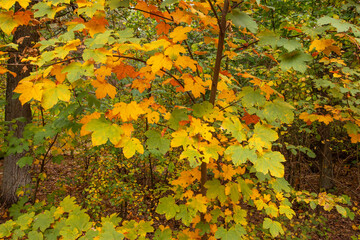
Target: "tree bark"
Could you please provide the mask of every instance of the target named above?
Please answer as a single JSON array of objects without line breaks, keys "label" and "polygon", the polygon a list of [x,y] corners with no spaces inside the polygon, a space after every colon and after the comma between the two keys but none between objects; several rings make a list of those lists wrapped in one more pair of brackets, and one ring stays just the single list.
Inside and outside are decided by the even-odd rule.
[{"label": "tree bark", "polygon": [[330,139],[330,127],[323,124],[319,127],[319,134],[320,132],[322,142],[320,144],[320,148],[319,150],[321,155],[320,158],[320,186],[320,191],[324,190],[326,191],[334,187],[333,180],[333,171],[332,152],[330,146],[329,137]]},{"label": "tree bark", "polygon": [[[5,107],[5,121],[9,123],[8,135],[13,133],[13,137],[22,138],[24,129],[27,123],[31,122],[32,116],[31,109],[29,104],[25,104],[22,106],[19,100],[13,97],[14,93],[13,92],[20,80],[30,75],[33,66],[21,64],[21,57],[28,54],[31,48],[39,39],[39,35],[36,27],[22,25],[17,28],[14,33],[12,42],[19,44],[18,51],[10,54],[8,62],[8,70],[17,73],[15,77],[9,73],[7,74],[6,91],[6,98],[7,104]],[[17,201],[18,199],[16,192],[19,187],[23,187],[31,182],[31,177],[29,173],[30,166],[26,166],[21,168],[16,164],[18,160],[26,154],[26,152],[21,152],[23,153],[5,156],[4,161],[4,169],[0,200],[3,205],[9,206]],[[10,122],[22,117],[26,121],[17,121],[11,124]],[[15,7],[15,12],[20,10],[20,7],[17,3]]]}]

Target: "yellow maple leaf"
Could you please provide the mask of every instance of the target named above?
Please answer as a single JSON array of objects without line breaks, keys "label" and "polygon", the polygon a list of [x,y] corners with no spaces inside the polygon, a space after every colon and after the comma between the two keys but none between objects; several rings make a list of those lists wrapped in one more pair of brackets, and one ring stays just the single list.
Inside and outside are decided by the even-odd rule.
[{"label": "yellow maple leaf", "polygon": [[19,93],[21,94],[19,98],[20,101],[22,105],[23,105],[28,102],[32,99],[39,101],[41,101],[43,92],[43,84],[41,83],[34,84],[33,82],[27,81],[21,81],[17,87],[15,88],[14,92]]},{"label": "yellow maple leaf", "polygon": [[200,212],[205,213],[207,209],[206,202],[207,204],[207,199],[206,197],[201,195],[202,194],[198,194],[190,200],[192,200],[190,203],[190,201],[186,203],[187,205]]},{"label": "yellow maple leaf", "polygon": [[172,67],[172,63],[170,59],[161,53],[159,53],[151,57],[147,60],[147,64],[151,65],[151,69],[153,73],[157,73],[162,68],[166,68],[164,69],[170,70]]},{"label": "yellow maple leaf", "polygon": [[131,138],[125,137],[126,138],[122,138],[118,144],[114,147],[123,147],[123,151],[124,155],[126,158],[130,158],[134,155],[136,151],[142,154],[144,153],[144,149],[139,139],[135,138]]},{"label": "yellow maple leaf", "polygon": [[172,38],[174,42],[180,42],[187,39],[187,33],[191,31],[192,29],[191,27],[187,27],[177,26],[170,34],[170,38]]},{"label": "yellow maple leaf", "polygon": [[17,1],[21,7],[25,9],[26,9],[29,4],[31,0],[1,0],[0,3],[0,7],[4,9],[9,10]]},{"label": "yellow maple leaf", "polygon": [[222,167],[223,173],[221,175],[223,176],[225,180],[231,180],[234,175],[236,174],[236,169],[235,171],[231,165],[223,165]]},{"label": "yellow maple leaf", "polygon": [[117,117],[122,119],[124,122],[132,120],[137,120],[139,116],[146,113],[142,107],[141,106],[141,105],[134,101],[130,102],[132,103],[127,104],[123,102],[117,103],[114,106],[113,110],[111,111],[113,116],[117,116]]},{"label": "yellow maple leaf", "polygon": [[188,67],[193,71],[196,71],[196,67],[197,63],[196,61],[187,56],[180,56],[176,59],[175,64],[175,65],[183,68],[184,70],[187,66]]},{"label": "yellow maple leaf", "polygon": [[171,60],[176,60],[177,58],[180,54],[181,53],[185,53],[186,51],[184,47],[180,45],[176,44],[177,45],[173,45],[167,48],[164,53],[165,53],[165,55],[169,56]]},{"label": "yellow maple leaf", "polygon": [[50,81],[46,81],[44,84],[44,90],[42,99],[41,103],[45,110],[46,110],[52,107],[60,100],[67,102],[69,102],[70,101],[71,93],[68,86],[63,84],[57,84],[57,86],[54,82]]},{"label": "yellow maple leaf", "polygon": [[143,50],[148,51],[150,51],[160,48],[160,47],[167,48],[171,43],[165,39],[158,39],[160,40],[152,41],[154,42],[144,44],[143,49]]},{"label": "yellow maple leaf", "polygon": [[195,98],[197,98],[201,96],[201,94],[204,94],[206,89],[205,88],[203,85],[204,84],[201,78],[197,77],[192,77],[189,75],[185,75],[183,76],[184,82],[184,90],[187,91],[191,91],[193,94]]}]

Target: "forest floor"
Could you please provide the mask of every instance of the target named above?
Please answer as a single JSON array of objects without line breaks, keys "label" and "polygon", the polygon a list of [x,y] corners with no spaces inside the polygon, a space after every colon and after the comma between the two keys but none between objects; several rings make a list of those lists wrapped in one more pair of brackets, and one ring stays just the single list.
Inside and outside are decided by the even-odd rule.
[{"label": "forest floor", "polygon": [[[314,210],[309,209],[305,209],[301,206],[294,205],[294,210],[297,216],[292,219],[290,226],[287,226],[286,236],[293,236],[285,239],[325,239],[336,240],[357,239],[360,234],[359,228],[360,224],[360,208],[360,200],[359,169],[354,167],[348,168],[342,168],[335,174],[336,178],[334,179],[335,187],[331,193],[335,195],[347,194],[351,198],[355,215],[354,221],[348,218],[344,218],[334,210],[328,212],[319,207]],[[53,196],[54,203],[59,202],[63,196],[70,195],[76,197],[78,202],[82,201],[82,187],[75,184],[71,179],[79,174],[80,168],[78,162],[73,158],[66,158],[61,164],[49,163],[46,167],[46,173],[47,177],[45,181],[41,182],[37,197],[40,200],[47,200],[49,196]],[[313,192],[317,185],[319,174],[309,172],[303,180],[300,189]],[[0,224],[9,219],[8,210],[0,206]],[[3,174],[2,161],[0,161],[0,182],[1,184]],[[127,216],[135,216],[135,212]],[[257,221],[255,215],[252,221]],[[109,213],[113,212],[110,208]]]}]

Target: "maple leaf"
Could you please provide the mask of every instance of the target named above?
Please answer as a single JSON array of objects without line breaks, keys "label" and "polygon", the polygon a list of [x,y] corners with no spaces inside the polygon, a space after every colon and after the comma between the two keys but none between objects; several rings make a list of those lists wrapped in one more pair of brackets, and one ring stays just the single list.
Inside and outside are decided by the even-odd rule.
[{"label": "maple leaf", "polygon": [[207,188],[206,196],[210,199],[214,199],[217,198],[221,201],[219,202],[224,202],[226,199],[227,198],[225,194],[225,186],[221,184],[219,180],[218,179],[214,179],[206,182],[204,186]]},{"label": "maple leaf", "polygon": [[14,19],[13,14],[12,12],[1,12],[0,15],[0,27],[3,32],[8,35],[10,35],[13,30],[20,24]]},{"label": "maple leaf", "polygon": [[85,115],[80,121],[83,125],[81,129],[80,134],[82,136],[84,136],[91,133],[91,131],[86,130],[86,125],[90,120],[95,119],[99,119],[101,116],[101,114],[97,112],[95,112],[89,115]]},{"label": "maple leaf", "polygon": [[184,148],[193,143],[191,142],[193,142],[191,137],[189,137],[188,132],[183,129],[177,131],[172,133],[171,147],[178,147],[183,146]]},{"label": "maple leaf", "polygon": [[246,110],[244,114],[244,116],[240,119],[244,120],[246,125],[255,124],[259,122],[260,120],[260,118],[256,115],[254,114],[250,115]]},{"label": "maple leaf", "polygon": [[269,229],[272,236],[273,237],[275,238],[276,237],[280,234],[284,234],[284,230],[283,230],[281,225],[278,221],[274,221],[269,218],[265,218],[263,224],[263,228],[265,229]]},{"label": "maple leaf", "polygon": [[[100,118],[101,119],[91,118],[85,125],[85,131],[89,131],[93,132],[91,137],[93,146],[96,146],[101,145],[107,143],[108,140],[115,145],[116,144],[121,140],[122,129],[117,124],[113,124],[110,122],[104,119]],[[95,117],[97,116],[92,116]]]},{"label": "maple leaf", "polygon": [[184,82],[185,88],[184,86],[184,91],[191,91],[193,94],[195,98],[197,98],[201,96],[201,94],[204,94],[206,89],[205,88],[201,78],[197,77],[193,77],[189,75],[183,75]]},{"label": "maple leaf", "polygon": [[243,127],[240,121],[237,117],[231,116],[233,117],[227,118],[225,119],[222,124],[222,128],[226,129],[228,132],[232,134],[232,136],[236,138],[240,143],[245,140],[247,139],[246,136],[245,131],[244,133]]},{"label": "maple leaf", "polygon": [[175,203],[175,199],[171,196],[166,197],[162,198],[161,198],[158,205],[156,209],[156,212],[160,214],[165,214],[166,219],[170,219],[175,217],[175,216],[180,210],[179,206]]},{"label": "maple leaf", "polygon": [[123,151],[124,155],[126,158],[130,158],[134,155],[136,151],[142,154],[144,153],[144,149],[139,139],[135,138],[123,138],[125,139],[121,139],[121,141],[115,146],[118,147],[123,147]]},{"label": "maple leaf", "polygon": [[0,68],[0,74],[3,74],[7,72],[9,73],[14,77],[18,76],[17,75],[16,73],[12,72],[7,69],[2,67],[1,65]]},{"label": "maple leaf", "polygon": [[89,31],[89,33],[93,38],[96,33],[104,33],[106,30],[106,25],[108,25],[108,21],[104,18],[106,17],[98,16],[93,16],[90,20],[85,23],[84,24]]},{"label": "maple leaf", "polygon": [[187,39],[187,33],[191,31],[192,29],[191,27],[187,27],[177,26],[170,34],[170,38],[174,39],[173,40],[173,42],[182,42],[182,41]]},{"label": "maple leaf", "polygon": [[223,170],[222,176],[223,176],[225,180],[231,180],[234,175],[236,174],[236,170],[234,170],[234,168],[230,165],[223,165],[222,168],[222,172]]},{"label": "maple leaf", "polygon": [[43,90],[43,84],[41,83],[34,84],[33,82],[27,81],[21,81],[18,86],[14,89],[14,92],[19,93],[21,93],[19,99],[22,105],[23,105],[28,102],[32,99],[34,99],[41,102]]},{"label": "maple leaf", "polygon": [[165,50],[164,54],[170,57],[171,60],[176,60],[179,55],[180,57],[180,53],[185,53],[186,51],[184,47],[180,45],[177,44],[175,45],[170,46]]},{"label": "maple leaf", "polygon": [[172,63],[170,59],[161,53],[159,53],[151,57],[147,60],[147,64],[151,65],[151,69],[153,73],[157,73],[162,68],[166,68],[164,69],[170,70],[172,67]]},{"label": "maple leaf", "polygon": [[269,171],[271,175],[272,175],[279,178],[282,178],[284,174],[284,165],[280,162],[285,162],[285,159],[283,155],[279,152],[275,152],[269,151],[271,152],[266,152],[262,155],[257,158],[254,162],[254,166],[258,172],[260,172],[266,175]]},{"label": "maple leaf", "polygon": [[53,65],[51,69],[51,73],[54,77],[55,76],[57,83],[63,83],[66,77],[66,73],[62,73],[63,67],[60,65],[54,65],[54,67]]},{"label": "maple leaf", "polygon": [[166,22],[161,21],[156,27],[157,31],[157,34],[160,35],[162,34],[167,35],[171,27],[170,25],[165,23]]},{"label": "maple leaf", "polygon": [[197,211],[204,213],[206,212],[207,208],[206,203],[207,205],[207,199],[206,197],[201,195],[202,194],[197,194],[196,196],[191,198],[191,201],[187,202],[186,204],[190,207]]},{"label": "maple leaf", "polygon": [[29,4],[32,1],[30,0],[2,0],[1,3],[1,8],[3,8],[7,10],[9,10],[17,1],[21,7],[25,9],[26,9]]},{"label": "maple leaf", "polygon": [[257,157],[257,156],[254,150],[247,147],[244,147],[240,145],[231,145],[226,149],[225,154],[231,155],[231,158],[235,166],[238,166],[244,163],[249,159],[252,162],[256,161]]},{"label": "maple leaf", "polygon": [[71,101],[70,100],[71,94],[69,90],[69,87],[63,84],[57,84],[57,86],[54,82],[50,81],[46,81],[44,84],[44,90],[42,99],[41,103],[45,110],[46,110],[52,107],[60,100],[67,102]]},{"label": "maple leaf", "polygon": [[105,81],[94,80],[90,83],[96,88],[97,88],[95,92],[96,93],[96,97],[99,99],[106,97],[106,95],[108,95],[112,98],[114,98],[117,92],[115,87]]},{"label": "maple leaf", "polygon": [[184,70],[187,66],[188,67],[193,71],[196,71],[196,67],[197,63],[196,61],[187,56],[178,56],[175,62],[175,65],[183,68]]},{"label": "maple leaf", "polygon": [[112,70],[116,75],[118,79],[119,80],[120,80],[126,77],[135,78],[136,78],[138,74],[135,70],[135,68],[130,65],[126,64],[122,62],[120,64],[115,66]]},{"label": "maple leaf", "polygon": [[131,120],[137,120],[139,116],[145,113],[146,113],[141,106],[141,105],[134,101],[133,101],[128,104],[122,102],[115,104],[113,110],[112,109],[112,114],[115,116],[121,117],[121,119],[125,122]]}]

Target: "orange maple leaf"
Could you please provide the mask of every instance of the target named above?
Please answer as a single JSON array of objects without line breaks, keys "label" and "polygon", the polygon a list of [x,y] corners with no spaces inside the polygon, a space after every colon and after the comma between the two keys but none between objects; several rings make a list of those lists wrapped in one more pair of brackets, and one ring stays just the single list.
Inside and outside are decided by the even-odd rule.
[{"label": "orange maple leaf", "polygon": [[115,96],[117,92],[115,87],[104,80],[105,81],[100,81],[97,79],[98,80],[94,80],[90,83],[96,88],[97,88],[95,92],[96,93],[96,97],[99,99],[106,97],[106,95],[108,95],[113,99]]},{"label": "orange maple leaf", "polygon": [[135,70],[135,68],[130,65],[126,64],[125,65],[122,61],[119,65],[115,66],[112,70],[116,75],[118,79],[119,80],[120,80],[128,76],[128,77],[132,78],[136,78],[138,74]]},{"label": "orange maple leaf", "polygon": [[166,35],[168,34],[171,27],[170,25],[165,23],[166,22],[161,21],[156,27],[157,31],[158,36],[159,35],[163,34]]},{"label": "orange maple leaf", "polygon": [[103,33],[106,31],[106,27],[104,26],[108,25],[108,21],[103,17],[93,16],[91,20],[85,23],[84,24],[89,31],[89,32],[92,37],[97,33]]}]

